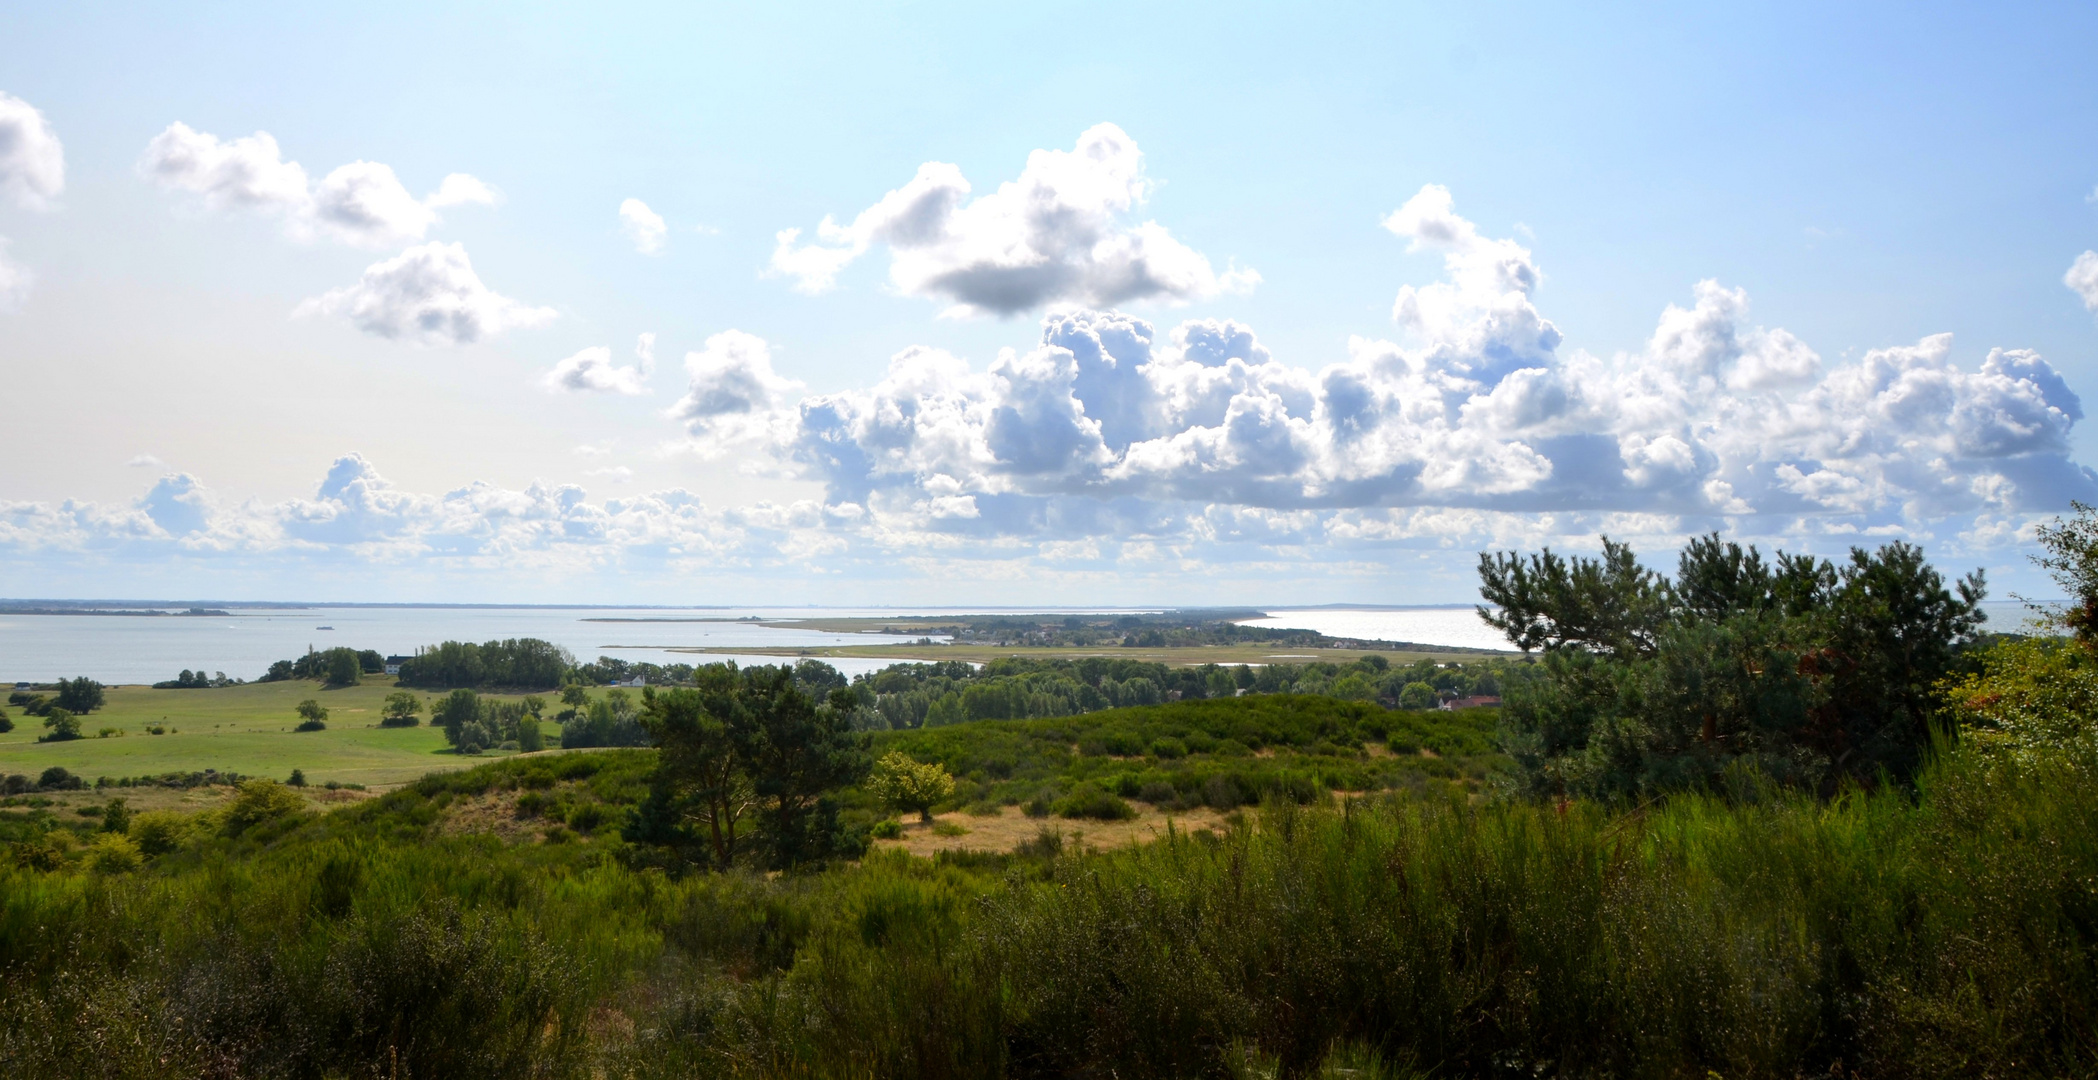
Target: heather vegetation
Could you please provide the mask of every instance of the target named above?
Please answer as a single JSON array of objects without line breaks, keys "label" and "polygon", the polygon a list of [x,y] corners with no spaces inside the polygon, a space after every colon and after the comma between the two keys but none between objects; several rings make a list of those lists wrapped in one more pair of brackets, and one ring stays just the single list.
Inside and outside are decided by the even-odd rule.
[{"label": "heather vegetation", "polygon": [[[2070,597],[2061,638],[1981,638],[1971,617],[1980,582],[1944,583],[1914,549],[1895,545],[1827,564],[1703,541],[1664,580],[1614,544],[1601,560],[1488,558],[1483,582],[1505,627],[1540,658],[1459,676],[1496,679],[1506,708],[1404,709],[1381,693],[1336,694],[1348,678],[1379,686],[1395,672],[1367,663],[1314,672],[1323,692],[1231,684],[1118,708],[895,725],[866,715],[940,677],[1011,688],[1048,674],[1094,688],[1148,675],[1070,667],[847,680],[821,668],[699,666],[681,686],[646,687],[605,710],[650,745],[504,758],[324,812],[296,788],[255,780],[203,813],[137,812],[114,790],[75,814],[23,803],[0,813],[0,1056],[28,1076],[751,1077],[1745,1077],[2082,1076],[2098,1064],[2098,619],[2098,528],[2086,512],[2045,536]],[[1040,830],[1014,850],[913,857],[877,838],[918,822],[1025,812]],[[1138,813],[1205,815],[1148,843],[1100,851],[1081,837],[1104,820]],[[458,689],[428,709],[467,735],[501,720]],[[565,730],[610,695],[564,695]]]}]

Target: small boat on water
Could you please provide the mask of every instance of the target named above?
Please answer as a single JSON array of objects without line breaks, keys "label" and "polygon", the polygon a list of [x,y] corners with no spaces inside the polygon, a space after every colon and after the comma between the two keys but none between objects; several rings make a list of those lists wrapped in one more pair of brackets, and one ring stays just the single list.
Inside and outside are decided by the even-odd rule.
[{"label": "small boat on water", "polygon": [[331,626],[320,626],[315,629],[325,631],[333,631],[335,628]]}]

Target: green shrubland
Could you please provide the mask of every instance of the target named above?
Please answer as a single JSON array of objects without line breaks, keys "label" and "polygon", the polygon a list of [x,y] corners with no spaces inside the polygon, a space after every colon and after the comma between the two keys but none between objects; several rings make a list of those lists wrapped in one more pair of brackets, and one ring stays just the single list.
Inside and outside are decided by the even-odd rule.
[{"label": "green shrubland", "polygon": [[[1335,1056],[1452,1076],[2082,1075],[2098,1063],[2098,759],[2087,747],[2016,753],[1975,743],[1946,749],[1907,792],[1850,792],[1827,801],[1744,775],[1734,789],[1619,814],[1601,806],[1390,794],[1322,807],[1272,799],[1240,826],[1107,853],[1046,843],[1029,852],[920,859],[888,854],[786,874],[666,872],[606,825],[645,797],[653,764],[646,750],[516,759],[438,777],[346,810],[316,815],[259,782],[223,815],[136,815],[124,835],[9,817],[12,860],[0,873],[0,1055],[34,1076],[1064,1076],[1310,1075]],[[525,840],[447,830],[447,812],[493,798],[532,828]],[[586,806],[605,820],[587,834],[566,825]]]}]

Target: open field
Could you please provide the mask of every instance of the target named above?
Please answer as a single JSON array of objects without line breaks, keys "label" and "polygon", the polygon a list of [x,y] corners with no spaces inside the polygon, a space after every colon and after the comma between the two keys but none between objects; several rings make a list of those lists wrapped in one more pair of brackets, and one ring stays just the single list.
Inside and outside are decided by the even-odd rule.
[{"label": "open field", "polygon": [[1423,659],[1466,662],[1505,654],[1459,649],[1423,651],[1382,651],[1289,647],[1268,644],[1212,645],[1181,647],[1133,647],[1003,646],[986,644],[917,645],[901,639],[894,643],[844,646],[676,648],[670,651],[681,653],[759,655],[784,657],[883,659],[907,662],[965,661],[975,663],[1010,657],[1044,660],[1077,660],[1094,657],[1166,664],[1170,666],[1300,664],[1318,661],[1349,665],[1366,655],[1378,655],[1399,666]]},{"label": "open field", "polygon": [[[381,702],[395,689],[393,678],[369,675],[361,685],[329,690],[312,681],[253,683],[217,689],[157,690],[142,686],[109,687],[105,707],[81,717],[83,739],[53,743],[36,743],[43,730],[38,719],[9,709],[16,730],[0,735],[0,774],[20,773],[33,778],[54,765],[89,779],[214,770],[283,779],[295,768],[302,769],[311,783],[340,782],[382,787],[411,781],[429,772],[458,768],[479,762],[450,753],[441,732],[426,725],[409,728],[379,728]],[[330,709],[326,731],[294,733],[296,704],[311,697]],[[166,724],[168,734],[149,735],[147,724]],[[122,735],[95,737],[104,728],[115,728]]]}]

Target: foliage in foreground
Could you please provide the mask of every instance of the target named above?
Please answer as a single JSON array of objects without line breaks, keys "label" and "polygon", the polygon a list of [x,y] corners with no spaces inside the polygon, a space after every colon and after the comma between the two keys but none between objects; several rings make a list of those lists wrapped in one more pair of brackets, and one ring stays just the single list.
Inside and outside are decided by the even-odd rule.
[{"label": "foliage in foreground", "polygon": [[[653,754],[632,750],[513,760],[436,778],[348,810],[313,816],[266,783],[243,789],[242,808],[205,821],[140,814],[90,854],[0,870],[0,1055],[30,1076],[853,1076],[890,1077],[1310,1075],[1335,1051],[1448,1076],[2048,1076],[2089,1074],[2098,1060],[2098,754],[2067,747],[2020,755],[1974,742],[1920,775],[1917,795],[1852,793],[1826,803],[1739,776],[1728,798],[1685,796],[1628,816],[1594,807],[1387,797],[1323,809],[1272,803],[1244,827],[1105,854],[1063,850],[1053,836],[1017,855],[920,859],[881,855],[813,874],[663,874],[602,823],[591,837],[543,820],[553,804],[614,809],[643,799]],[[449,820],[492,799],[536,818],[531,841],[457,832]]]}]

